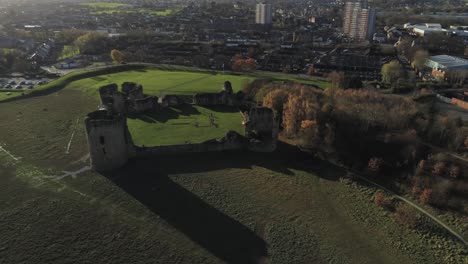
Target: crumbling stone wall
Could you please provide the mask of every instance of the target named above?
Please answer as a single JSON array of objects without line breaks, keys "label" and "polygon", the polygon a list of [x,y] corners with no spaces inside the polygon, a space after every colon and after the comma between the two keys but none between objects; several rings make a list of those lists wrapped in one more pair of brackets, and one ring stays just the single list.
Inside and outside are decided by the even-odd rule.
[{"label": "crumbling stone wall", "polygon": [[103,86],[99,88],[99,91],[101,100],[101,104],[107,107],[107,108],[115,113],[125,113],[127,110],[127,103],[126,96],[125,94],[118,91],[118,87],[117,84],[111,84],[109,85]]},{"label": "crumbling stone wall", "polygon": [[[175,95],[167,95],[161,98],[159,102],[157,97],[143,95],[143,86],[127,82],[122,85],[122,91],[118,91],[118,86],[114,84],[102,86],[99,91],[104,108],[89,114],[85,121],[87,136],[92,168],[99,171],[113,170],[122,166],[133,156],[139,157],[151,155],[203,152],[234,150],[244,150],[270,152],[276,150],[279,127],[279,120],[276,114],[272,109],[264,107],[249,107],[241,111],[245,128],[245,137],[233,131],[229,131],[224,138],[210,140],[202,143],[151,147],[138,147],[134,145],[127,127],[126,114],[131,113],[138,113],[163,107],[174,106],[183,104],[182,99]],[[220,93],[200,94],[194,96],[194,103],[201,105],[214,105],[218,104],[231,105],[243,105],[243,99],[241,94],[234,94],[230,83],[226,82],[223,89]]]},{"label": "crumbling stone wall", "polygon": [[196,105],[206,106],[213,105],[220,105],[237,106],[242,103],[244,97],[242,92],[234,93],[233,92],[232,86],[230,82],[226,81],[221,92],[217,93],[199,93],[194,95],[193,99],[193,103]]},{"label": "crumbling stone wall", "polygon": [[118,91],[118,87],[117,84],[112,84],[104,86],[99,89],[101,99],[101,103],[108,109],[116,113],[139,113],[156,109],[158,105],[158,98],[153,96],[145,96],[143,93],[143,87],[134,83],[130,82],[126,82],[122,84],[122,91]]},{"label": "crumbling stone wall", "polygon": [[246,138],[239,134],[233,131],[229,131],[226,136],[220,139],[215,139],[200,143],[192,144],[186,144],[172,145],[149,147],[137,147],[136,153],[137,157],[142,157],[156,155],[172,154],[193,153],[213,152],[217,152],[231,150],[237,150],[246,149]]},{"label": "crumbling stone wall", "polygon": [[184,102],[182,98],[176,95],[168,94],[169,95],[165,95],[159,99],[159,104],[163,107],[179,106],[183,104],[184,104]]},{"label": "crumbling stone wall", "polygon": [[142,86],[132,82],[124,82],[122,85],[122,91],[125,95],[126,94],[128,100],[135,100],[142,99],[145,97],[143,93],[143,88]]},{"label": "crumbling stone wall", "polygon": [[149,96],[151,97],[146,97],[141,99],[129,100],[129,105],[128,110],[129,108],[129,113],[141,113],[152,110],[156,110],[158,107],[158,98],[153,96]]}]

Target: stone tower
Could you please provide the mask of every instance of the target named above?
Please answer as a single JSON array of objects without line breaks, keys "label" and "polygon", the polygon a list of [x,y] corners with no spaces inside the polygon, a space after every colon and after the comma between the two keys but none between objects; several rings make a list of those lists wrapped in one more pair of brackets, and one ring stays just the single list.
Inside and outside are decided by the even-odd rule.
[{"label": "stone tower", "polygon": [[133,152],[133,143],[127,127],[126,118],[124,115],[117,114],[113,114],[107,110],[103,109],[90,113],[85,120],[87,138],[91,161],[91,165],[94,170],[101,171],[107,171],[119,168],[127,162],[129,157]]}]

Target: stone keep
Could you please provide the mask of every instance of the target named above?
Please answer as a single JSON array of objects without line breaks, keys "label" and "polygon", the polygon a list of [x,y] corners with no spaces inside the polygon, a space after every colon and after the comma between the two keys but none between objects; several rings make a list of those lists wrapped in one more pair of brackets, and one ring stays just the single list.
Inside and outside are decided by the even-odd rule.
[{"label": "stone keep", "polygon": [[97,171],[106,171],[116,169],[124,165],[128,161],[133,145],[127,126],[126,117],[122,115],[111,114],[106,110],[99,110],[89,114],[85,120],[87,138],[91,161],[92,168]]}]

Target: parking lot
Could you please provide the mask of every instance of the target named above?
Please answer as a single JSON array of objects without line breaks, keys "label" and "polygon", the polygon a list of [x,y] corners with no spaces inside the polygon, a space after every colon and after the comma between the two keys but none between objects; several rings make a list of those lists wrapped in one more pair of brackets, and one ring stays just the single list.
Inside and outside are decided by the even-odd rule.
[{"label": "parking lot", "polygon": [[20,90],[33,89],[37,87],[48,83],[50,80],[43,78],[45,79],[37,79],[17,78],[0,78],[0,91],[1,89],[8,90]]}]

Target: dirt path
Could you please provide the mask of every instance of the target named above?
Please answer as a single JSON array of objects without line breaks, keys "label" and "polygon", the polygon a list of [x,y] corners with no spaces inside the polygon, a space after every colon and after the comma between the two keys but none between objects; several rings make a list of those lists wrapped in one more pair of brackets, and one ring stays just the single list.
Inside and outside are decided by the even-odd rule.
[{"label": "dirt path", "polygon": [[17,161],[20,159],[14,156],[8,151],[5,149],[0,145],[0,151],[2,151],[12,158],[13,160]]}]

